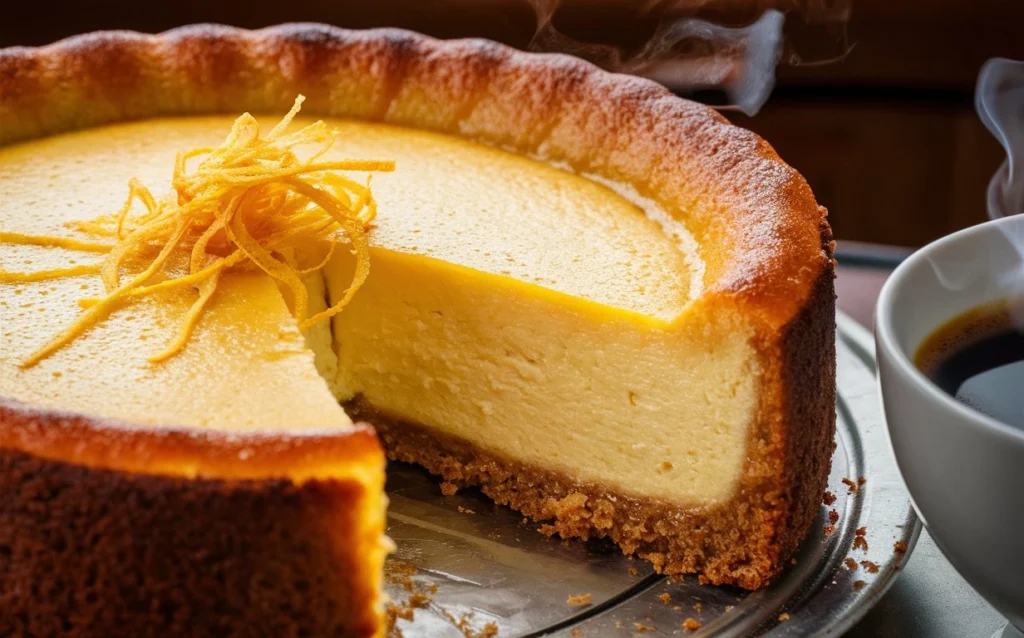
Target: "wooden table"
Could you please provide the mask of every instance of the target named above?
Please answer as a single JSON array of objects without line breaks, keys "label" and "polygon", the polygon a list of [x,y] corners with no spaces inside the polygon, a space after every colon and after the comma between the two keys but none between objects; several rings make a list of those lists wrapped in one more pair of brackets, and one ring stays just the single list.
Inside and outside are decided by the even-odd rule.
[{"label": "wooden table", "polygon": [[[924,529],[903,573],[884,597],[846,636],[853,638],[912,638],[918,636],[932,638],[990,638],[1007,622],[959,575]],[[872,328],[875,305],[882,286],[891,272],[908,251],[867,244],[841,242],[836,252],[839,265],[836,282],[837,304],[840,309],[867,327]]]}]

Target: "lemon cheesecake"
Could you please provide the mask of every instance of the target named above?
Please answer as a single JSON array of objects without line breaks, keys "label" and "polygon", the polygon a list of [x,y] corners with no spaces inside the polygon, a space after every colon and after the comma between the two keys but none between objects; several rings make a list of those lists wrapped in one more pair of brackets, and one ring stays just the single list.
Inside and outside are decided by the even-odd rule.
[{"label": "lemon cheesecake", "polygon": [[[399,31],[352,32],[305,24],[253,31],[198,26],[155,36],[102,32],[35,49],[10,48],[0,53],[0,477],[1,602],[0,633],[134,633],[160,625],[169,633],[241,631],[258,623],[278,633],[374,635],[382,631],[381,569],[389,544],[384,534],[384,456],[422,465],[442,478],[445,491],[473,485],[566,538],[606,537],[668,574],[697,573],[705,582],[759,589],[781,570],[816,514],[830,463],[834,430],[834,309],[830,231],[806,183],[759,138],[643,80],[610,75],[568,57],[523,55],[484,41],[440,42]],[[237,196],[209,202],[211,229],[196,229],[190,245],[221,241],[246,253],[246,269],[228,252],[193,256],[190,285],[174,285],[174,275],[146,273],[134,291],[117,287],[137,273],[127,261],[100,262],[125,235],[116,211],[182,241],[195,221],[164,225],[154,210],[184,210],[208,192],[186,180],[184,152],[215,153],[249,134],[240,164],[206,175]],[[338,202],[352,217],[323,218],[344,239],[319,252],[324,234],[280,247],[275,205],[298,196],[295,229]],[[263,192],[264,209],[237,186],[272,164],[288,190]],[[329,143],[304,160],[295,134],[330,130]],[[141,195],[125,204],[128,183],[176,192],[160,203]],[[148,234],[124,252],[176,254]],[[287,129],[274,127],[300,92],[307,100]],[[317,183],[298,179],[316,167]]]}]

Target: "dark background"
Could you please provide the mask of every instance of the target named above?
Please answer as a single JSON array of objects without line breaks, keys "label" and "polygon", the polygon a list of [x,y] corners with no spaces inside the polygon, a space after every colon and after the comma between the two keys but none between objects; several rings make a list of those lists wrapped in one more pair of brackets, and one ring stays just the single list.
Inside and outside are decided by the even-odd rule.
[{"label": "dark background", "polygon": [[[787,31],[806,57],[819,60],[845,52],[836,62],[780,66],[776,90],[765,108],[754,118],[728,113],[731,118],[765,136],[788,162],[805,174],[821,203],[828,207],[837,238],[916,246],[986,218],[984,207],[986,183],[1003,159],[1002,151],[974,116],[972,92],[980,66],[989,56],[1024,58],[1024,0],[675,0],[670,10],[737,24],[748,22],[769,5],[787,11]],[[399,26],[441,37],[483,36],[523,48],[529,44],[537,24],[532,0],[305,0],[265,1],[184,0],[172,3],[131,0],[57,1],[6,6],[0,24],[0,46],[44,44],[80,32],[116,28],[153,32],[195,22],[215,22],[247,27],[265,26],[288,21],[319,21],[352,28]],[[652,29],[650,2],[618,0],[563,0],[555,16],[557,28],[587,41],[632,43],[641,42]],[[846,24],[806,24],[816,16],[844,5],[853,9]]]}]

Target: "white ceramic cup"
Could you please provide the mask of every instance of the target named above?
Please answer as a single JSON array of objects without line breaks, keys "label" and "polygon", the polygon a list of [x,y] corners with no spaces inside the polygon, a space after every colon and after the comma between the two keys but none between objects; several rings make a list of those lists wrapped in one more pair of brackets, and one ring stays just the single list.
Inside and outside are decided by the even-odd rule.
[{"label": "white ceramic cup", "polygon": [[913,254],[893,272],[880,294],[875,323],[876,345],[883,402],[892,449],[915,508],[937,545],[963,577],[1016,626],[1024,631],[1024,430],[1009,426],[960,403],[929,380],[913,364],[914,355],[926,337],[943,324],[966,311],[997,299],[1024,294],[1024,214],[975,226],[934,242]]}]

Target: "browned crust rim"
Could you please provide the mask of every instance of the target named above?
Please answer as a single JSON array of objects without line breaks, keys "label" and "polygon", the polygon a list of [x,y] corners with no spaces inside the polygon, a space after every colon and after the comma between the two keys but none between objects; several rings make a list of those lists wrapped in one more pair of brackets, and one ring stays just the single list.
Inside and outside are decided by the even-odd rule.
[{"label": "browned crust rim", "polygon": [[[705,266],[705,292],[696,305],[708,312],[733,307],[752,320],[761,352],[780,354],[782,331],[818,297],[811,292],[832,270],[830,243],[819,230],[828,226],[805,181],[755,134],[733,126],[709,108],[674,97],[661,86],[643,79],[607,73],[569,56],[528,54],[482,40],[440,41],[402,30],[349,31],[324,25],[294,24],[253,31],[201,24],[156,35],[105,31],[71,38],[45,47],[4,49],[0,54],[0,145],[104,123],[171,114],[285,110],[298,92],[306,93],[309,112],[382,121],[449,133],[570,164],[577,170],[628,183],[675,215],[686,211],[686,222],[699,241]],[[97,430],[97,441],[107,437],[158,451],[168,448],[160,434],[75,415],[77,428]],[[68,416],[14,408],[7,400],[0,415],[0,431],[68,421]],[[772,390],[761,411],[784,410],[786,398]],[[782,427],[775,422],[767,451],[777,450]]]},{"label": "browned crust rim", "polygon": [[378,473],[383,471],[384,459],[375,431],[365,424],[339,429],[286,433],[237,433],[226,431],[175,428],[142,428],[136,425],[53,410],[44,410],[0,397],[0,453],[5,448],[20,451],[44,459],[135,474],[194,477],[214,477],[233,480],[290,479],[296,483],[341,477],[366,468]]}]

